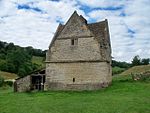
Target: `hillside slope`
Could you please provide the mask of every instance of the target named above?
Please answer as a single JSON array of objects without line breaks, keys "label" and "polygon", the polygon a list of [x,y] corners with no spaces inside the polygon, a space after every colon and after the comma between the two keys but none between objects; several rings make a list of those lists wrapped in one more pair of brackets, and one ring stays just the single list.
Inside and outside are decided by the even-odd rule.
[{"label": "hillside slope", "polygon": [[17,74],[7,72],[1,71],[0,72],[0,76],[4,78],[5,80],[10,79],[14,79],[18,78]]},{"label": "hillside slope", "polygon": [[140,66],[135,66],[131,68],[130,68],[122,73],[120,74],[123,75],[128,75],[132,73],[139,73],[147,71],[150,71],[150,65],[142,65]]},{"label": "hillside slope", "polygon": [[37,64],[41,66],[41,68],[44,68],[45,67],[44,62],[44,58],[39,56],[33,56],[32,59],[32,63],[33,63]]},{"label": "hillside slope", "polygon": [[[13,73],[8,72],[0,71],[0,76],[4,78],[6,80],[10,79],[14,79],[18,78],[18,75]],[[32,62],[39,65],[39,68],[44,68],[45,67],[43,59],[43,57],[33,56],[32,58]]]}]

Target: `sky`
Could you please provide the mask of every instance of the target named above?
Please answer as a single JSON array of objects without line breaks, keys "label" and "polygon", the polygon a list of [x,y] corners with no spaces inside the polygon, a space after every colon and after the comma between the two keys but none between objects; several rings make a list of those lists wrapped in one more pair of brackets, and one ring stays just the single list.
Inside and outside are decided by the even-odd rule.
[{"label": "sky", "polygon": [[57,27],[59,23],[65,24],[74,11],[76,10],[79,15],[83,15],[88,21],[90,23],[102,21],[108,18],[110,35],[112,50],[112,56],[116,60],[121,61],[125,61],[130,62],[136,54],[143,58],[150,58],[150,10],[149,3],[150,5],[150,0],[0,0],[0,41],[12,42],[16,45],[19,45],[24,47],[28,46],[32,46],[35,48],[43,49],[43,50],[47,49],[52,39]]}]

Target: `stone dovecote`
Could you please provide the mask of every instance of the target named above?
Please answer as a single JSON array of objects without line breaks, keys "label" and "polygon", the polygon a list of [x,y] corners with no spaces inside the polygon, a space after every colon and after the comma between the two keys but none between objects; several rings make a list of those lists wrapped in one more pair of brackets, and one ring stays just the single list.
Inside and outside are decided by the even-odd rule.
[{"label": "stone dovecote", "polygon": [[50,44],[49,49],[46,56],[46,81],[44,87],[45,90],[92,90],[99,89],[103,87],[107,87],[111,82],[112,81],[111,62],[111,47],[109,34],[108,21],[106,20],[100,22],[92,23],[88,23],[86,19],[81,15],[78,15],[76,11],[75,11],[65,25],[59,24],[59,25]]}]

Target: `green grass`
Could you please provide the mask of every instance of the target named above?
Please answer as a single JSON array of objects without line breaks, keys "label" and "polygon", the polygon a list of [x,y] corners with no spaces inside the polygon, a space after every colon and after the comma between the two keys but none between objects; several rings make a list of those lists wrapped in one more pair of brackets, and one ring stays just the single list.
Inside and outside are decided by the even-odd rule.
[{"label": "green grass", "polygon": [[71,92],[67,91],[55,91],[24,93],[13,93],[11,88],[9,89],[0,89],[0,113],[150,113],[150,82],[137,82],[131,81],[130,77],[124,76],[114,76],[113,81],[111,86],[105,89],[94,91]]}]

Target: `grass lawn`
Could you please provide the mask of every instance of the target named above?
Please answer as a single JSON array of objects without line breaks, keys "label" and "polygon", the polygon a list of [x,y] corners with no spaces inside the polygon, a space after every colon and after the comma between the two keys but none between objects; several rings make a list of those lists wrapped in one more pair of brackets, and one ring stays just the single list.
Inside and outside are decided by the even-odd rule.
[{"label": "grass lawn", "polygon": [[115,76],[113,79],[112,85],[108,88],[96,91],[92,91],[72,92],[51,91],[45,92],[23,93],[13,93],[11,88],[7,89],[0,89],[0,113],[150,113],[150,82],[136,82],[129,80],[125,77]]}]

